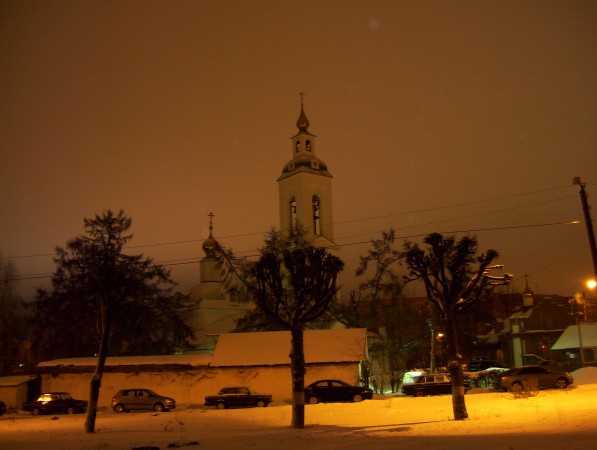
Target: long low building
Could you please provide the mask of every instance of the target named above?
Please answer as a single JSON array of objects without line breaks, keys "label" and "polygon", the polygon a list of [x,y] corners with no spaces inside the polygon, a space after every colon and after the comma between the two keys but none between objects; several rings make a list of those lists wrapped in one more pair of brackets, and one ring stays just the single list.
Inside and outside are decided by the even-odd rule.
[{"label": "long low building", "polygon": [[[275,402],[288,402],[292,397],[290,363],[291,336],[289,331],[273,332],[227,333],[219,336],[213,355],[193,354],[150,356],[107,357],[100,392],[99,407],[108,407],[114,394],[121,389],[132,388],[149,388],[162,395],[174,397],[179,405],[202,404],[205,396],[218,392],[222,387],[232,385],[246,385],[259,392],[272,394]],[[325,330],[305,330],[304,345],[306,366],[305,383],[327,378],[340,379],[352,384],[359,384],[362,364],[367,361],[367,350],[366,329],[353,329]],[[76,398],[85,399],[89,397],[90,380],[97,364],[97,357],[60,359],[42,362],[38,365],[38,372],[41,378],[41,391],[66,391]]]}]

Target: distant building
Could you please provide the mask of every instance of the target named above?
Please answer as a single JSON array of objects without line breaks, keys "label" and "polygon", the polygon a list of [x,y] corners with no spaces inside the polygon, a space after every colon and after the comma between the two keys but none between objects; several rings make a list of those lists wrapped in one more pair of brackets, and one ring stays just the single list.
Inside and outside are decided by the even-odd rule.
[{"label": "distant building", "polygon": [[581,367],[580,354],[580,349],[582,345],[585,365],[595,366],[597,362],[597,323],[580,323],[582,324],[568,326],[555,343],[551,347],[551,351],[559,353],[560,357],[556,360],[570,367]]},{"label": "distant building", "polygon": [[551,351],[553,345],[568,326],[576,322],[569,308],[569,298],[560,296],[535,294],[529,287],[527,283],[521,294],[504,294],[507,298],[502,304],[509,304],[512,309],[507,317],[496,320],[496,328],[484,335],[477,335],[478,346],[486,350],[494,350],[495,354],[489,359],[496,359],[506,366],[518,366],[528,363],[529,359],[557,360],[560,355]]},{"label": "distant building", "polygon": [[12,376],[0,377],[0,398],[5,404],[8,410],[19,410],[24,402],[30,400],[32,395],[37,394],[39,389],[39,383],[36,376],[22,375],[17,376]]}]

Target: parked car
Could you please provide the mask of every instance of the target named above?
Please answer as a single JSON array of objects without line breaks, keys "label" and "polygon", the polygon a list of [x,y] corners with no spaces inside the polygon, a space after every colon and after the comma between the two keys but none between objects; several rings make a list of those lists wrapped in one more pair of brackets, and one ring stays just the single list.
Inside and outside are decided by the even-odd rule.
[{"label": "parked car", "polygon": [[5,403],[2,401],[0,401],[0,416],[6,413],[7,408],[6,407]]},{"label": "parked car", "polygon": [[489,360],[479,359],[470,361],[467,365],[467,371],[474,372],[482,371],[487,369],[494,368],[502,368],[503,366],[495,360]]},{"label": "parked car", "polygon": [[32,415],[46,414],[65,413],[71,414],[78,413],[86,413],[88,402],[84,400],[73,399],[69,393],[65,392],[52,392],[50,393],[44,393],[37,397],[36,401],[23,403],[22,410],[31,412]]},{"label": "parked car", "polygon": [[366,399],[372,399],[374,393],[369,388],[358,386],[354,386],[340,380],[328,379],[314,382],[305,387],[305,399],[306,403],[313,404],[324,402],[359,402]]},{"label": "parked car", "polygon": [[[406,395],[418,397],[429,395],[436,395],[451,394],[452,390],[452,382],[448,374],[442,373],[428,373],[416,377],[414,383],[404,384],[401,391]],[[466,393],[470,388],[469,384],[466,380],[463,384]]]},{"label": "parked car", "polygon": [[173,398],[160,395],[149,389],[143,388],[134,388],[132,389],[126,389],[118,391],[113,397],[111,402],[111,406],[115,412],[120,413],[132,410],[140,410],[167,411],[176,408],[176,402]]},{"label": "parked car", "polygon": [[232,386],[222,388],[217,395],[206,396],[204,406],[214,406],[218,409],[223,409],[231,407],[265,407],[272,402],[272,395],[254,392],[250,387],[244,386]]},{"label": "parked car", "polygon": [[562,389],[573,383],[573,378],[570,373],[557,370],[553,370],[549,367],[537,365],[529,365],[527,366],[515,367],[503,373],[499,379],[496,388],[505,391],[511,390],[515,392],[528,389],[526,383],[536,383],[537,389],[548,388],[558,388]]}]

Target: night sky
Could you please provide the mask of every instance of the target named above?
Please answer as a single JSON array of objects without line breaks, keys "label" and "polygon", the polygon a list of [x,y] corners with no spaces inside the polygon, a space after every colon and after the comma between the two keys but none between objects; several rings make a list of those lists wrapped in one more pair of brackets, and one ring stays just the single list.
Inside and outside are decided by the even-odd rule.
[{"label": "night sky", "polygon": [[132,252],[141,253],[169,266],[183,293],[199,280],[197,260],[204,255],[200,246],[208,234],[209,212],[214,212],[214,236],[241,256],[255,255],[266,231],[279,224],[277,176],[292,156],[290,137],[295,134],[302,90],[310,131],[317,136],[317,156],[328,164],[333,180],[335,236],[347,265],[341,281],[345,290],[354,288],[357,257],[366,253],[368,241],[393,226],[401,238],[418,241],[429,232],[477,235],[481,250],[497,249],[500,263],[516,276],[511,290],[521,292],[526,279],[535,293],[573,295],[592,274],[593,269],[578,188],[571,179],[581,176],[593,205],[597,196],[597,1],[381,1],[278,1],[23,1],[1,0],[0,15],[0,252],[14,261],[20,278],[19,291],[28,299],[37,287],[48,287],[54,248],[83,232],[83,219],[108,209],[123,209],[133,220]]}]

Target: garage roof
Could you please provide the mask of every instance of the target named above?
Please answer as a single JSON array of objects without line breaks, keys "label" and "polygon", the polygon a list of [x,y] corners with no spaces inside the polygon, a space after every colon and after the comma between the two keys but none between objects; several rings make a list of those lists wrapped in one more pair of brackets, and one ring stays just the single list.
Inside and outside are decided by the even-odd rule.
[{"label": "garage roof", "polygon": [[[571,325],[566,328],[562,334],[551,348],[551,350],[559,350],[575,348],[579,348],[579,334],[577,325]],[[580,324],[581,337],[583,348],[597,348],[597,324],[585,324]]]}]

